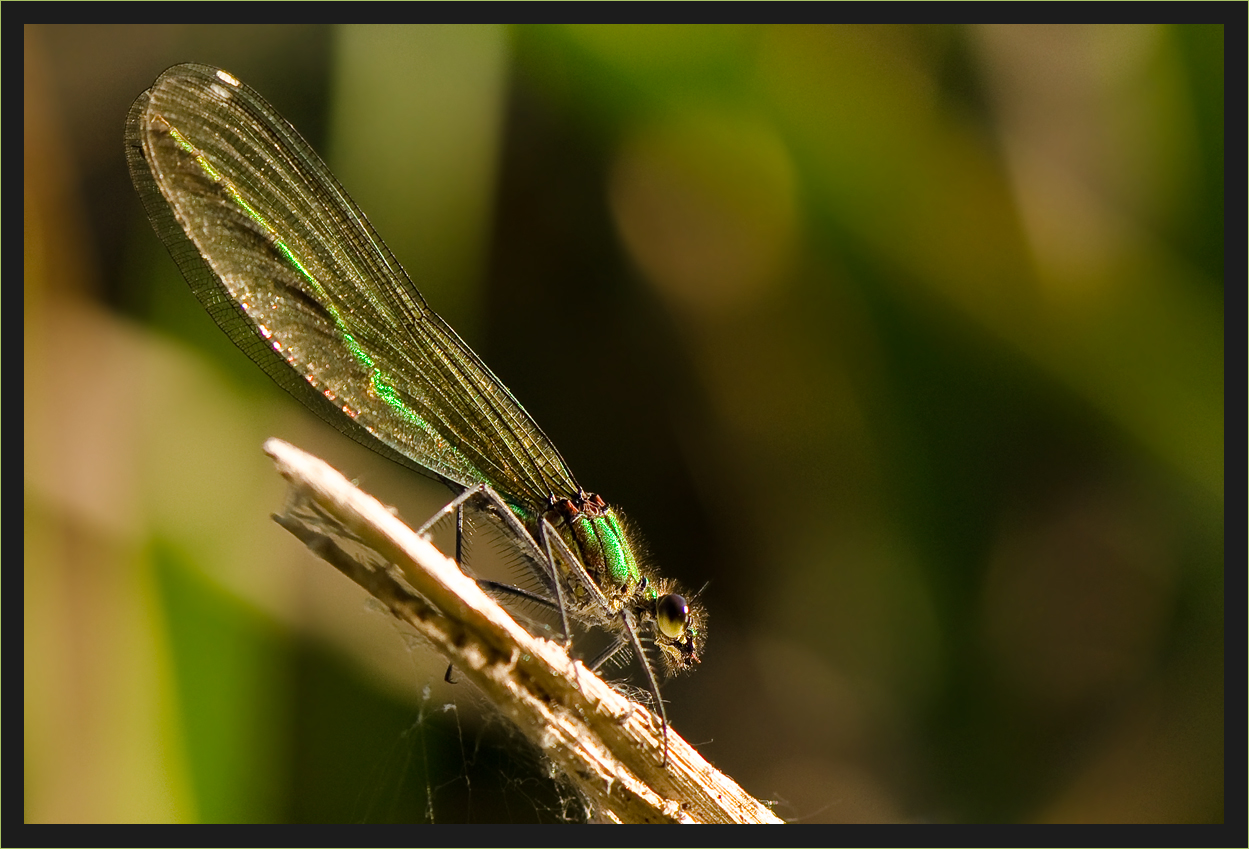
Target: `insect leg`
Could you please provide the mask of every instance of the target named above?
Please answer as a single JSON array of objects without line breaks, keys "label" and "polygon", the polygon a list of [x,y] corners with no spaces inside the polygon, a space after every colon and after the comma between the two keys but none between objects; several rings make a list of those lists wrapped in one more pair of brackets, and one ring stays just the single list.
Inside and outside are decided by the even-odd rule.
[{"label": "insect leg", "polygon": [[622,610],[620,614],[626,634],[631,642],[645,672],[651,693],[655,700],[662,723],[663,742],[664,748],[661,766],[666,767],[668,752],[668,723],[662,698],[660,694],[658,684],[649,661],[644,651],[637,633],[632,612],[626,608]]}]

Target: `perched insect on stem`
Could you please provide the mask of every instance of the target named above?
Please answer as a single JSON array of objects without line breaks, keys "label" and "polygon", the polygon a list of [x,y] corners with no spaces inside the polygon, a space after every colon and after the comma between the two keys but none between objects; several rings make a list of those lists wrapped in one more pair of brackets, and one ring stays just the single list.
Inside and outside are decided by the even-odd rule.
[{"label": "perched insect on stem", "polygon": [[133,103],[127,120],[126,149],[132,179],[155,229],[203,305],[226,334],[275,381],[327,422],[362,444],[457,491],[458,495],[421,530],[454,513],[460,557],[464,509],[477,510],[495,519],[532,569],[541,593],[482,579],[479,584],[493,593],[537,602],[558,612],[565,644],[570,640],[569,619],[611,632],[612,643],[589,664],[593,670],[624,652],[637,656],[662,723],[667,761],[667,717],[643,638],[651,639],[668,675],[689,670],[699,663],[706,635],[706,614],[698,603],[643,565],[620,512],[578,483],[556,448],[506,387],[428,304],[329,169],[293,127],[254,91],[224,70],[190,64],[171,67]]}]

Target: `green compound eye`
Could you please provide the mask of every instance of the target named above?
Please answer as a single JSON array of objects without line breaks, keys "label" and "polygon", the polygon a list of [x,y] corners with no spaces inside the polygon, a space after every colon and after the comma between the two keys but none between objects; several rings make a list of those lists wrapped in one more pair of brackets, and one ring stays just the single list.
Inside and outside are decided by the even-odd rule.
[{"label": "green compound eye", "polygon": [[685,598],[677,594],[668,594],[659,598],[656,603],[656,622],[661,633],[666,637],[674,640],[678,639],[684,635],[689,613],[688,603]]}]

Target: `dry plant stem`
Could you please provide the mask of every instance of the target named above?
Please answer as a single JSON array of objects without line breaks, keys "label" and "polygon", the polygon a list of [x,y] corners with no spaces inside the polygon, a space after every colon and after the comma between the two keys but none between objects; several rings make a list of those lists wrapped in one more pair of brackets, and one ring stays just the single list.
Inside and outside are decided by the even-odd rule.
[{"label": "dry plant stem", "polygon": [[420,633],[539,747],[583,794],[597,819],[627,823],[781,823],[769,809],[705,761],[686,741],[669,728],[668,768],[659,766],[663,744],[659,723],[650,711],[614,690],[554,642],[532,636],[452,562],[369,495],[358,489],[324,462],[278,439],[269,439],[264,448],[301,499],[305,498],[403,573],[401,578],[392,570],[365,563],[343,550],[332,538],[288,513],[273,518],[380,601],[396,616]]}]

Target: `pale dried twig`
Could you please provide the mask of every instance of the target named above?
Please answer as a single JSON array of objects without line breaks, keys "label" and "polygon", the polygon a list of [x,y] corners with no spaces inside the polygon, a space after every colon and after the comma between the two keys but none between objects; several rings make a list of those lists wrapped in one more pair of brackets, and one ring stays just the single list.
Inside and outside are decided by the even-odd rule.
[{"label": "pale dried twig", "polygon": [[[450,560],[369,495],[358,489],[324,462],[278,439],[269,439],[264,446],[301,501],[306,499],[330,523],[310,522],[290,510],[274,518],[313,550],[381,601],[395,617],[411,626],[507,716],[564,774],[583,796],[597,819],[618,822],[780,823],[771,810],[709,764],[670,727],[668,766],[659,765],[663,743],[660,723],[650,711],[625,697],[569,655],[559,644],[531,635]],[[364,562],[343,549],[335,539],[337,535],[353,536],[391,565]]]}]

